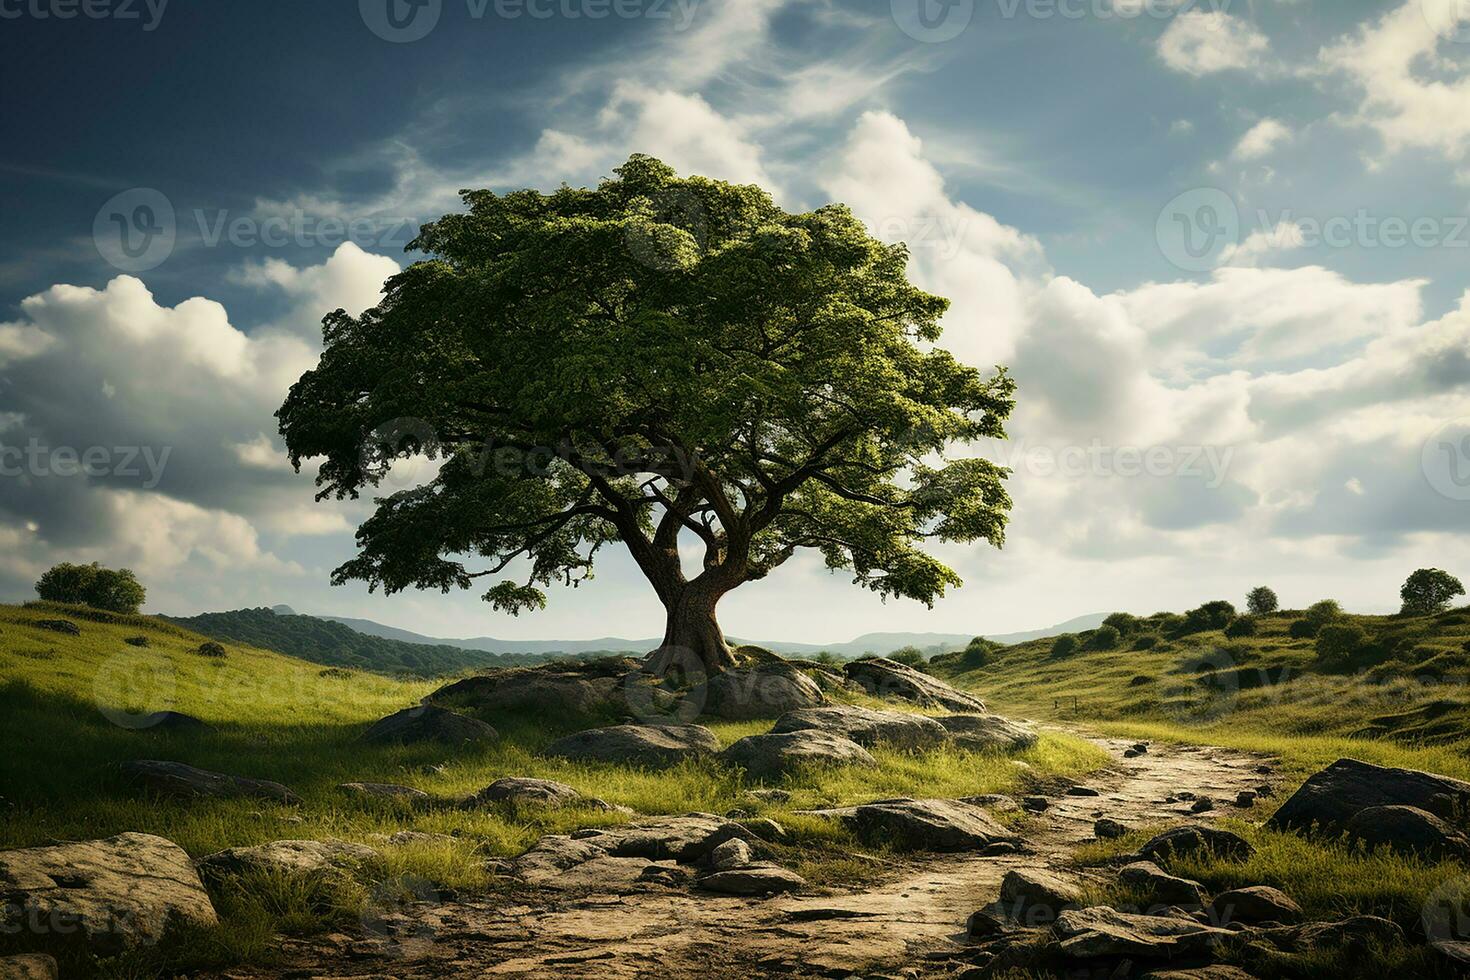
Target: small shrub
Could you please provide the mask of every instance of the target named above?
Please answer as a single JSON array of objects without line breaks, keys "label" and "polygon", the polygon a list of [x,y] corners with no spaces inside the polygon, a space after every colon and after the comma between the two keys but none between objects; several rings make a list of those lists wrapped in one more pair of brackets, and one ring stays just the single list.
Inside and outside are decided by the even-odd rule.
[{"label": "small shrub", "polygon": [[1317,628],[1309,619],[1301,618],[1292,621],[1288,628],[1288,635],[1294,639],[1306,639],[1315,636],[1317,632]]},{"label": "small shrub", "polygon": [[1226,600],[1215,600],[1188,611],[1182,618],[1182,622],[1174,624],[1174,634],[1182,636],[1213,630],[1222,630],[1236,615],[1235,607]]},{"label": "small shrub", "polygon": [[1060,658],[1070,656],[1076,652],[1079,647],[1079,642],[1076,636],[1071,634],[1063,634],[1055,639],[1051,648],[1051,656]]},{"label": "small shrub", "polygon": [[1125,636],[1132,634],[1138,629],[1139,623],[1138,618],[1129,613],[1118,612],[1110,615],[1104,619],[1103,625],[1116,629],[1120,635]]},{"label": "small shrub", "polygon": [[125,638],[124,642],[128,645],[136,647],[146,647],[150,646],[150,641],[148,637],[144,636],[134,636]]},{"label": "small shrub", "polygon": [[1154,648],[1160,642],[1158,637],[1154,635],[1148,634],[1137,637],[1132,645],[1132,649],[1136,651],[1142,651]]},{"label": "small shrub", "polygon": [[219,643],[211,640],[203,643],[198,647],[196,651],[199,655],[207,657],[220,658],[225,657],[227,654],[225,647]]},{"label": "small shrub", "polygon": [[1305,618],[1319,630],[1323,626],[1340,618],[1343,614],[1340,604],[1334,600],[1325,599],[1311,605],[1305,613]]},{"label": "small shrub", "polygon": [[1156,683],[1156,678],[1146,675],[1137,675],[1129,680],[1129,687],[1134,687],[1145,686],[1151,684]]},{"label": "small shrub", "polygon": [[1266,615],[1277,611],[1279,607],[1279,600],[1275,591],[1266,586],[1259,586],[1249,592],[1247,598],[1247,608],[1249,613],[1253,615]]},{"label": "small shrub", "polygon": [[1331,668],[1341,668],[1351,666],[1368,644],[1369,638],[1363,627],[1355,623],[1331,623],[1322,627],[1317,634],[1316,648],[1318,661],[1324,666]]},{"label": "small shrub", "polygon": [[1113,650],[1121,643],[1121,634],[1119,629],[1112,625],[1103,625],[1093,632],[1088,641],[1088,646],[1093,649],[1100,650]]},{"label": "small shrub", "polygon": [[1238,616],[1227,625],[1224,631],[1226,638],[1239,638],[1256,636],[1257,630],[1257,622],[1253,616]]},{"label": "small shrub", "polygon": [[908,646],[890,653],[887,659],[913,668],[923,670],[927,665],[927,658],[917,647]]}]

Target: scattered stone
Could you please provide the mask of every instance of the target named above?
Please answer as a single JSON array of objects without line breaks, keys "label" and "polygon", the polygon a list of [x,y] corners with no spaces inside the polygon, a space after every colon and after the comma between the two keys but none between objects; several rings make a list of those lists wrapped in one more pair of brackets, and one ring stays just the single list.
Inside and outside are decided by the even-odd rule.
[{"label": "scattered stone", "polygon": [[22,955],[0,957],[0,980],[57,980],[59,973],[58,965],[53,957],[43,954],[26,954]]},{"label": "scattered stone", "polygon": [[255,797],[275,800],[285,804],[299,803],[299,798],[285,786],[269,781],[217,773],[175,762],[148,760],[135,760],[120,764],[119,769],[125,778],[151,791],[170,796],[228,798]]},{"label": "scattered stone", "polygon": [[36,620],[32,625],[40,629],[75,636],[81,633],[80,627],[75,623],[68,620],[55,619]]},{"label": "scattered stone", "polygon": [[1121,838],[1128,833],[1128,828],[1116,820],[1104,817],[1094,821],[1094,834],[1098,839],[1109,840]]},{"label": "scattered stone", "polygon": [[920,850],[944,852],[979,851],[997,843],[1017,843],[1017,838],[994,820],[984,809],[955,800],[931,799],[918,800],[904,798],[876,802],[850,808],[815,812],[840,818],[861,840],[871,845],[885,844],[905,850]]},{"label": "scattered stone", "polygon": [[1139,849],[1139,857],[1167,867],[1172,858],[1191,855],[1202,850],[1211,852],[1218,857],[1228,860],[1244,860],[1254,854],[1254,849],[1250,843],[1234,833],[1216,828],[1199,825],[1187,825],[1168,830],[1152,838]]},{"label": "scattered stone", "polygon": [[581,793],[569,785],[552,780],[524,777],[504,777],[495,781],[465,801],[466,808],[476,808],[491,804],[510,803],[519,806],[537,806],[549,808],[558,808],[583,801]]},{"label": "scattered stone", "polygon": [[1066,791],[1066,795],[1073,797],[1097,797],[1101,795],[1097,790],[1089,787],[1081,786],[1071,786]]},{"label": "scattered stone", "polygon": [[858,743],[827,731],[810,729],[798,731],[744,737],[718,755],[724,763],[743,768],[748,776],[759,779],[778,777],[809,766],[842,765],[877,767],[877,761]]},{"label": "scattered stone", "polygon": [[1252,975],[1237,967],[1221,964],[1214,964],[1190,969],[1171,969],[1159,971],[1151,971],[1141,976],[1140,980],[1257,980]]},{"label": "scattered stone", "polygon": [[707,864],[714,871],[727,871],[750,864],[752,860],[752,853],[748,843],[738,838],[733,838],[718,845],[707,855]]},{"label": "scattered stone", "polygon": [[696,759],[716,753],[719,748],[718,740],[709,729],[695,725],[646,726],[640,725],[619,725],[576,733],[557,740],[543,750],[543,755],[577,760],[634,764],[653,767],[671,766],[687,759]]},{"label": "scattered stone", "polygon": [[777,821],[767,818],[747,818],[739,821],[740,825],[762,840],[771,841],[783,841],[787,835],[785,830]]},{"label": "scattered stone", "polygon": [[728,819],[740,821],[746,820],[753,816],[752,812],[739,808],[735,808],[725,812],[724,816]]},{"label": "scattered stone", "polygon": [[1233,921],[1254,924],[1273,922],[1283,924],[1293,924],[1301,922],[1305,915],[1300,906],[1286,894],[1275,888],[1267,886],[1253,886],[1227,891],[1217,896],[1212,904],[1212,914],[1215,921],[1223,925]]},{"label": "scattered stone", "polygon": [[1021,804],[1024,809],[1031,812],[1038,813],[1046,811],[1051,806],[1050,802],[1046,797],[1038,796],[1029,796],[1022,799]]},{"label": "scattered stone", "polygon": [[1344,947],[1361,950],[1404,944],[1405,938],[1403,930],[1394,922],[1373,916],[1359,915],[1337,922],[1308,922],[1298,925],[1253,930],[1252,938],[1269,944],[1286,952],[1306,952],[1325,947]]},{"label": "scattered stone", "polygon": [[1190,808],[1190,812],[1196,814],[1210,811],[1214,809],[1214,803],[1212,799],[1208,797],[1199,797],[1193,803]]},{"label": "scattered stone", "polygon": [[990,909],[980,909],[973,913],[966,922],[966,935],[973,939],[986,939],[1003,934],[1008,929],[1007,924]]},{"label": "scattered stone", "polygon": [[481,721],[432,705],[422,705],[402,710],[377,721],[359,736],[359,741],[370,744],[410,744],[428,742],[436,742],[454,745],[496,740],[500,735],[493,727]]},{"label": "scattered stone", "polygon": [[374,840],[381,840],[384,844],[394,846],[408,846],[453,843],[458,839],[452,835],[436,833],[428,833],[410,830],[401,830],[390,835],[374,836]]},{"label": "scattered stone", "polygon": [[814,729],[838,735],[864,746],[871,747],[881,742],[899,748],[910,750],[926,749],[943,744],[951,737],[944,726],[934,719],[909,713],[875,710],[852,706],[830,706],[792,711],[778,718],[771,733],[786,733]]},{"label": "scattered stone", "polygon": [[1360,811],[1348,820],[1345,829],[1350,838],[1363,842],[1370,850],[1385,846],[1399,853],[1424,855],[1436,860],[1451,858],[1470,859],[1470,839],[1431,813],[1414,806],[1372,806]]},{"label": "scattered stone", "polygon": [[1019,845],[1011,842],[1001,841],[987,846],[980,851],[981,857],[998,857],[1021,853],[1022,849]]},{"label": "scattered stone", "polygon": [[701,889],[718,893],[745,896],[760,896],[799,890],[806,886],[806,881],[794,872],[772,864],[751,864],[735,869],[716,872],[698,879],[697,884]]},{"label": "scattered stone", "polygon": [[1255,792],[1258,797],[1267,798],[1272,797],[1276,794],[1274,788],[1268,784],[1262,784],[1255,787]]},{"label": "scattered stone", "polygon": [[922,672],[888,659],[875,658],[850,662],[844,665],[844,671],[849,679],[860,685],[871,695],[878,697],[895,697],[914,702],[922,707],[939,707],[958,712],[986,713],[985,705],[976,697],[959,691],[940,680]]},{"label": "scattered stone", "polygon": [[197,863],[200,874],[213,879],[256,871],[285,874],[308,874],[321,872],[350,870],[379,858],[379,853],[371,847],[335,839],[321,840],[282,840],[254,846],[230,848],[204,857]]},{"label": "scattered stone", "polygon": [[1033,747],[1040,738],[1035,730],[994,714],[977,715],[953,715],[934,719],[947,730],[958,746],[975,751],[994,752],[1017,752]]},{"label": "scattered stone", "polygon": [[1074,959],[1110,958],[1115,957],[1170,960],[1211,954],[1216,946],[1234,936],[1233,932],[1179,917],[1134,915],[1105,907],[1064,910],[1052,928],[1062,955]]},{"label": "scattered stone", "polygon": [[1131,746],[1131,750],[1140,755],[1147,754],[1149,750],[1149,743],[1141,742]]},{"label": "scattered stone", "polygon": [[1050,924],[1064,909],[1076,906],[1082,899],[1082,891],[1073,881],[1050,870],[1038,868],[1025,868],[1008,871],[1001,882],[1000,899],[1004,911],[1016,921],[1027,925]]},{"label": "scattered stone", "polygon": [[1380,767],[1345,757],[1311,776],[1271,817],[1266,826],[1280,830],[1309,831],[1315,825],[1320,832],[1330,835],[1340,834],[1355,814],[1370,807],[1403,806],[1434,812],[1432,798],[1441,795],[1460,801],[1470,801],[1470,783],[1416,770]]},{"label": "scattered stone", "polygon": [[394,800],[405,800],[413,802],[426,801],[430,798],[428,794],[415,788],[402,785],[370,782],[349,782],[338,785],[337,789],[348,795],[363,799]]},{"label": "scattered stone", "polygon": [[1130,759],[1138,757],[1143,754],[1134,749],[1130,748],[1123,751],[1123,757],[1126,759]]},{"label": "scattered stone", "polygon": [[759,839],[741,825],[711,814],[692,813],[687,815],[653,817],[633,823],[600,828],[589,828],[583,841],[595,845],[614,857],[634,857],[656,860],[670,859],[687,864],[697,863],[721,843],[737,838],[750,842]]},{"label": "scattered stone", "polygon": [[773,717],[795,710],[821,705],[827,700],[815,680],[790,665],[772,663],[746,669],[732,669],[716,675],[709,680],[706,713],[733,720]]},{"label": "scattered stone", "polygon": [[1124,866],[1119,873],[1119,881],[1145,896],[1148,906],[1178,907],[1182,909],[1202,908],[1206,903],[1206,897],[1202,887],[1198,882],[1170,875],[1151,861],[1139,861]]},{"label": "scattered stone", "polygon": [[1254,791],[1248,790],[1242,790],[1237,795],[1235,802],[1235,807],[1243,809],[1248,809],[1254,807],[1258,794]]},{"label": "scattered stone", "polygon": [[151,643],[150,639],[146,636],[134,636],[123,639],[125,644],[136,647],[149,647]]},{"label": "scattered stone", "polygon": [[509,668],[467,678],[439,689],[427,698],[431,703],[467,707],[487,711],[518,710],[547,710],[559,713],[589,713],[609,706],[620,707],[625,705],[624,690],[625,678],[639,666],[633,661],[620,660],[598,665],[588,665],[588,670],[564,670],[548,668]]},{"label": "scattered stone", "polygon": [[0,904],[0,933],[14,940],[32,922],[55,924],[43,939],[53,951],[107,956],[136,944],[152,944],[162,938],[171,923],[218,924],[214,908],[185,850],[164,838],[140,833],[125,833],[106,839],[0,852],[0,884],[6,900]]}]

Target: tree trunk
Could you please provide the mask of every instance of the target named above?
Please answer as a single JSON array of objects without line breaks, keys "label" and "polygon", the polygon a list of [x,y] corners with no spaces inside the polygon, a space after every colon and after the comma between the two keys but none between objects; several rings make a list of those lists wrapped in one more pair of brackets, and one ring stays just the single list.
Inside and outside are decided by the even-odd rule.
[{"label": "tree trunk", "polygon": [[702,671],[707,678],[735,666],[735,659],[716,620],[715,610],[719,597],[702,590],[686,588],[666,604],[667,612],[666,631],[661,646],[648,657],[648,669],[657,676],[666,677],[673,673],[682,673],[696,682],[700,679],[692,676]]}]

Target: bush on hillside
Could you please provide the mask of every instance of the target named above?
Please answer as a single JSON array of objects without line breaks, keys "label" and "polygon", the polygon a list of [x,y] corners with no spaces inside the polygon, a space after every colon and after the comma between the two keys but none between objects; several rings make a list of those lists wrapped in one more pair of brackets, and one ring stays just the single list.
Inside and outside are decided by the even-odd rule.
[{"label": "bush on hillside", "polygon": [[130,569],[109,570],[94,562],[88,565],[60,563],[47,570],[34,585],[40,600],[86,606],[115,613],[136,614],[146,597],[146,591]]},{"label": "bush on hillside", "polygon": [[1103,622],[1103,626],[1109,626],[1117,630],[1120,635],[1127,636],[1137,631],[1139,624],[1138,618],[1126,612],[1116,612],[1105,618]]},{"label": "bush on hillside", "polygon": [[1159,637],[1150,634],[1137,637],[1132,645],[1132,649],[1136,651],[1142,651],[1154,648],[1159,642]]},{"label": "bush on hillside", "polygon": [[1255,636],[1257,632],[1257,621],[1251,614],[1236,617],[1227,624],[1224,631],[1226,638],[1239,638]]},{"label": "bush on hillside", "polygon": [[1412,573],[1401,587],[1402,613],[1406,615],[1431,615],[1445,610],[1453,598],[1466,594],[1465,588],[1459,580],[1445,571],[1434,568],[1421,568]]},{"label": "bush on hillside", "polygon": [[1340,669],[1352,666],[1369,644],[1369,636],[1362,626],[1356,623],[1329,623],[1319,630],[1316,643],[1317,659],[1321,665],[1330,669]]},{"label": "bush on hillside", "polygon": [[922,670],[927,666],[927,659],[921,650],[913,646],[906,646],[889,654],[887,658],[898,663],[917,669]]},{"label": "bush on hillside", "polygon": [[1079,642],[1076,636],[1072,634],[1064,634],[1057,637],[1053,642],[1051,649],[1051,655],[1058,658],[1070,656],[1076,652],[1079,646]]},{"label": "bush on hillside", "polygon": [[1100,650],[1111,650],[1117,648],[1122,638],[1120,631],[1116,626],[1106,624],[1093,631],[1088,640],[1088,645],[1091,649]]},{"label": "bush on hillside", "polygon": [[199,655],[208,657],[221,658],[226,656],[227,652],[224,646],[215,641],[206,641],[198,647],[196,651]]},{"label": "bush on hillside", "polygon": [[1236,615],[1235,607],[1230,602],[1223,600],[1213,600],[1189,611],[1183,616],[1183,621],[1176,630],[1179,635],[1186,635],[1213,630],[1222,630]]},{"label": "bush on hillside", "polygon": [[1276,592],[1267,586],[1258,586],[1249,592],[1247,598],[1247,608],[1249,613],[1253,615],[1266,615],[1279,610],[1279,602]]}]

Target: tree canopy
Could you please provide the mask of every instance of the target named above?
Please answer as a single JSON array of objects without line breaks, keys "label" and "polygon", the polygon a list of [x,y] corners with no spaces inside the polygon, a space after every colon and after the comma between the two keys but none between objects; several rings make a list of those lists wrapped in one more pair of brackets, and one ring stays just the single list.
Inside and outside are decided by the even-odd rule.
[{"label": "tree canopy", "polygon": [[[1002,367],[987,375],[933,346],[947,302],[908,282],[906,246],[876,241],[844,205],[788,214],[759,188],[678,175],[656,159],[636,154],[596,189],[462,193],[467,209],[424,226],[410,247],[429,254],[387,282],[382,303],[357,318],[339,310],[325,317],[323,357],[292,389],[277,415],[293,464],[320,457],[319,497],[352,497],[381,483],[396,460],[424,455],[438,462],[430,480],[383,497],[357,534],[359,554],[334,571],[334,582],[361,579],[374,588],[469,588],[484,578],[486,601],[511,614],[545,605],[545,586],[589,579],[597,552],[612,542],[625,545],[670,613],[665,646],[687,646],[709,666],[730,662],[713,616],[720,595],[769,573],[806,547],[868,589],[931,604],[961,579],[925,547],[934,541],[1002,543],[1010,502],[1003,483],[1008,471],[982,458],[954,458],[955,449],[982,438],[1003,438],[1015,385]],[[680,536],[694,540],[702,557],[687,570],[680,558]]]},{"label": "tree canopy", "polygon": [[1401,588],[1402,612],[1413,615],[1426,615],[1439,612],[1446,608],[1453,598],[1465,594],[1465,587],[1456,577],[1445,571],[1435,568],[1421,568],[1412,573]]},{"label": "tree canopy", "polygon": [[146,599],[146,591],[130,569],[111,570],[94,563],[88,564],[60,563],[45,571],[35,585],[36,592],[42,600],[83,605],[119,613],[136,613]]}]

